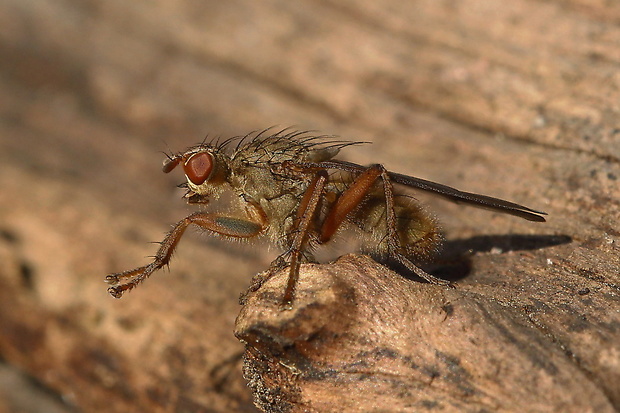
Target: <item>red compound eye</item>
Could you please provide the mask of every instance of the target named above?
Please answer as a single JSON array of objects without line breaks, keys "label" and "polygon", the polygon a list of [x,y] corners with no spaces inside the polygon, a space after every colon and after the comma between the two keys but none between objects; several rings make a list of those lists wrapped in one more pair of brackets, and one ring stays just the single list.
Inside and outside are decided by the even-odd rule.
[{"label": "red compound eye", "polygon": [[193,155],[186,161],[183,167],[186,176],[193,184],[198,185],[202,184],[206,180],[207,180],[211,173],[213,168],[213,164],[212,155],[206,152],[201,152]]}]

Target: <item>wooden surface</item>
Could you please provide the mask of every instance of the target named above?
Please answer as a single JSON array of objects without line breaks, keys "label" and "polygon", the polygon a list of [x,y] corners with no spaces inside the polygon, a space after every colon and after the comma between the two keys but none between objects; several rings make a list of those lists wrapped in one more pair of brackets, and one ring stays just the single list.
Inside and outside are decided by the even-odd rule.
[{"label": "wooden surface", "polygon": [[[169,271],[164,271],[118,302],[105,294],[104,275],[144,264],[169,226],[193,210],[180,200],[180,175],[160,173],[163,150],[181,150],[209,135],[230,136],[273,125],[292,125],[374,143],[345,151],[342,158],[364,164],[380,161],[392,170],[515,201],[549,213],[549,222],[542,225],[423,197],[423,201],[438,216],[446,235],[445,265],[437,264],[437,274],[457,280],[463,296],[456,308],[470,309],[472,296],[491,317],[535,336],[537,345],[583,379],[594,407],[620,409],[620,226],[620,7],[593,0],[517,1],[502,3],[488,0],[442,1],[267,1],[37,2],[11,0],[0,3],[0,302],[0,356],[61,397],[69,409],[81,411],[256,411],[241,371],[240,355],[244,348],[233,336],[238,296],[278,252],[264,247],[231,246],[213,238],[189,235],[183,240]],[[507,376],[519,362],[500,354]],[[459,411],[451,404],[429,404],[427,410]],[[433,315],[442,310],[430,299],[425,310]],[[469,398],[450,393],[466,408]],[[438,384],[450,375],[439,370]],[[454,344],[475,337],[456,336]],[[469,368],[465,353],[458,364]]]},{"label": "wooden surface", "polygon": [[[236,335],[248,345],[244,370],[259,405],[269,412],[294,411],[329,412],[370,412],[389,411],[458,411],[462,412],[533,411],[614,411],[603,389],[597,386],[596,379],[585,372],[558,346],[549,345],[547,337],[531,327],[531,323],[520,308],[503,304],[465,284],[450,288],[410,281],[363,256],[346,255],[331,265],[306,266],[300,279],[297,300],[292,311],[281,312],[277,298],[286,284],[286,270],[271,279],[257,292],[250,295],[236,322]],[[562,283],[556,279],[553,289],[557,290]]]}]

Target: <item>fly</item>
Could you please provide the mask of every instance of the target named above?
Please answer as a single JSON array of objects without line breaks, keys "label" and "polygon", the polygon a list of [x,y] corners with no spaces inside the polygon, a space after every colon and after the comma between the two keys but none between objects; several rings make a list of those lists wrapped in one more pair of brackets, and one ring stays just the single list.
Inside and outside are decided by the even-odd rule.
[{"label": "fly", "polygon": [[194,225],[229,239],[251,239],[263,236],[285,251],[273,261],[268,270],[269,276],[288,265],[289,278],[282,299],[282,306],[291,309],[301,262],[313,261],[311,250],[316,246],[328,243],[338,231],[356,229],[365,246],[382,255],[396,260],[418,276],[433,284],[446,285],[450,283],[421,270],[414,262],[427,258],[437,250],[442,240],[439,228],[434,218],[404,192],[405,187],[429,192],[454,202],[485,208],[537,222],[545,222],[544,213],[515,203],[488,196],[465,192],[437,183],[389,171],[379,164],[363,166],[333,158],[345,147],[362,143],[337,140],[327,136],[315,136],[304,132],[283,130],[269,136],[268,130],[219,142],[204,142],[167,158],[162,169],[166,174],[181,165],[187,181],[180,185],[188,190],[184,196],[188,203],[206,207],[209,202],[225,193],[231,194],[233,200],[227,212],[208,212],[205,208],[182,219],[167,233],[151,263],[132,270],[108,275],[105,281],[110,285],[108,292],[117,299],[135,287],[157,270],[168,264],[173,252],[188,226]]}]

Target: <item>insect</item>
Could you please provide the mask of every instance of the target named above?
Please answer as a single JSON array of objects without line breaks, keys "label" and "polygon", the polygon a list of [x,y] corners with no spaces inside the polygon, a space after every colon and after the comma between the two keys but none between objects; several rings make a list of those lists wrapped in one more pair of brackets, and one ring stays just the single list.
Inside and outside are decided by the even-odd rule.
[{"label": "insect", "polygon": [[203,142],[180,153],[169,155],[162,168],[166,174],[181,165],[187,181],[179,186],[188,189],[184,196],[188,203],[206,207],[210,202],[228,192],[232,199],[226,213],[203,210],[191,214],[175,224],[165,237],[151,263],[132,270],[108,275],[109,293],[117,298],[135,287],[157,270],[168,264],[172,254],[188,226],[193,225],[225,238],[240,239],[267,238],[285,251],[268,268],[269,275],[289,265],[289,275],[281,306],[288,308],[292,307],[300,263],[314,260],[310,251],[316,246],[327,243],[341,230],[352,229],[356,231],[364,247],[396,260],[418,276],[433,284],[446,285],[450,283],[421,270],[414,262],[428,257],[441,244],[441,235],[435,219],[424,211],[421,206],[403,192],[406,187],[433,193],[452,201],[489,209],[537,222],[544,222],[546,213],[507,201],[487,196],[465,192],[437,183],[388,171],[381,165],[364,166],[333,158],[345,147],[362,143],[337,140],[327,136],[315,136],[306,132],[284,130],[271,134],[268,129],[220,142]]}]

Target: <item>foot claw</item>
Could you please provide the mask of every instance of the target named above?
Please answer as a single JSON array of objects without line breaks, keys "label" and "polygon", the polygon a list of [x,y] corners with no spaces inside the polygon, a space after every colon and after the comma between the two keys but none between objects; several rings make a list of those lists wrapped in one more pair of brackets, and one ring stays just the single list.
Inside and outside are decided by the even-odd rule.
[{"label": "foot claw", "polygon": [[115,298],[119,299],[121,298],[123,294],[123,290],[119,287],[111,287],[107,290],[109,294]]},{"label": "foot claw", "polygon": [[292,300],[283,300],[280,304],[280,310],[284,311],[293,309],[293,305]]}]

